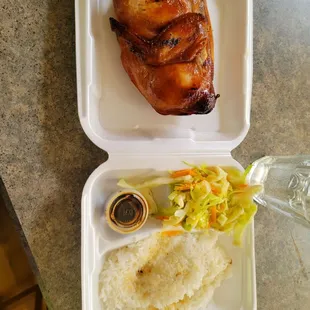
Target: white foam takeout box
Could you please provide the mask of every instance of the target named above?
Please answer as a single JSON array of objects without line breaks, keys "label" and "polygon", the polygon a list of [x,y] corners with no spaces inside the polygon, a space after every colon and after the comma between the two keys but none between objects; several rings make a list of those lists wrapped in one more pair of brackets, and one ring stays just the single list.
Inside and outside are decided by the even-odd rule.
[{"label": "white foam takeout box", "polygon": [[[183,160],[195,164],[204,163],[214,165],[235,166],[242,169],[241,165],[231,157],[231,152],[244,138],[249,128],[252,80],[252,43],[253,5],[252,0],[207,0],[214,33],[215,51],[215,89],[221,96],[214,111],[207,115],[179,116],[162,116],[156,113],[134,86],[122,67],[120,59],[120,50],[115,35],[109,28],[109,17],[114,15],[112,0],[76,0],[76,47],[78,98],[78,108],[80,121],[85,132],[92,142],[109,153],[109,159],[95,170],[86,182],[82,196],[82,298],[83,310],[97,310],[102,309],[99,298],[99,274],[107,251],[132,242],[160,228],[150,222],[134,235],[119,235],[108,228],[104,218],[104,205],[107,197],[118,189],[116,183],[119,178],[138,175],[153,174],[184,167]],[[256,290],[254,248],[254,224],[248,227],[245,234],[243,248],[233,247],[231,237],[224,235],[219,240],[233,260],[232,277],[224,282],[215,292],[213,300],[207,309],[238,310],[256,310]]]}]

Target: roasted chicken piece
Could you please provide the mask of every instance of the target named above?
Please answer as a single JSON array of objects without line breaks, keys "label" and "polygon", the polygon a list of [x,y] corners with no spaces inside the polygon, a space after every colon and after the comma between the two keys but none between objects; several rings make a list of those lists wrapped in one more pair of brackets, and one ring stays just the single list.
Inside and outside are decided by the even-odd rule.
[{"label": "roasted chicken piece", "polygon": [[219,96],[215,94],[213,83],[214,70],[213,39],[211,25],[207,6],[204,0],[114,0],[114,7],[118,21],[110,17],[111,28],[117,35],[121,50],[121,60],[126,71],[134,84],[157,112],[164,115],[175,115],[206,114],[212,111]]}]

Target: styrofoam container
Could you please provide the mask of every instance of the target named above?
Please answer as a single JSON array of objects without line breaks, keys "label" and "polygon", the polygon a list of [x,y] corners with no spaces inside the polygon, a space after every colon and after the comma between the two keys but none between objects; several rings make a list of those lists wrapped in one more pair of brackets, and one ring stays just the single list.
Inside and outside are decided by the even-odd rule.
[{"label": "styrofoam container", "polygon": [[[97,168],[89,178],[84,188],[82,199],[82,297],[84,310],[101,310],[99,298],[99,275],[106,252],[134,241],[160,229],[157,221],[148,223],[139,231],[131,235],[117,234],[108,228],[104,218],[104,205],[110,194],[118,190],[116,183],[119,178],[146,174],[151,175],[174,169],[182,168],[184,160],[194,164],[205,163],[212,165],[234,166],[243,169],[231,156],[231,152],[244,138],[249,128],[252,80],[252,0],[207,0],[214,33],[215,53],[215,89],[221,96],[214,111],[207,115],[177,116],[163,116],[156,113],[134,86],[121,65],[120,50],[114,33],[110,30],[108,18],[114,15],[112,0],[76,0],[76,42],[78,105],[79,117],[85,133],[96,145],[109,152],[109,160]],[[249,310],[256,310],[256,292],[254,246],[254,227],[252,223],[246,231],[243,248],[233,247],[231,238],[223,235],[219,241],[233,259],[233,276],[224,282],[216,291],[212,302],[207,309],[228,310],[242,309]]]}]

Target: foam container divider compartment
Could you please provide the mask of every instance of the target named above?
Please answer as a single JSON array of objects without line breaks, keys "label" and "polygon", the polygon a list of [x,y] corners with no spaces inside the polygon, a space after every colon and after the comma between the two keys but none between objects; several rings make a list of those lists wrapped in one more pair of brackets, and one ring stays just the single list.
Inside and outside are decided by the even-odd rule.
[{"label": "foam container divider compartment", "polygon": [[[167,155],[159,156],[128,156],[125,161],[121,156],[116,156],[100,166],[92,173],[85,186],[82,199],[82,281],[83,309],[101,310],[99,295],[99,276],[105,255],[109,251],[136,241],[162,229],[161,222],[154,220],[149,220],[143,228],[135,233],[127,235],[118,234],[109,228],[104,218],[104,205],[110,195],[118,190],[117,181],[123,177],[127,178],[145,175],[151,176],[160,174],[170,169],[179,169],[185,166],[176,155]],[[208,306],[207,310],[235,310],[239,309],[250,310],[256,309],[256,291],[253,225],[250,225],[245,234],[243,248],[234,247],[232,243],[232,238],[225,235],[220,236],[219,242],[233,259],[232,277],[224,282],[216,291],[212,303]],[[193,156],[182,156],[183,160],[196,164],[207,163],[211,165],[232,166],[242,169],[241,165],[229,156],[217,156],[195,155]]]},{"label": "foam container divider compartment", "polygon": [[214,84],[216,92],[221,95],[214,110],[208,115],[174,116],[163,116],[156,113],[131,82],[122,66],[120,59],[120,49],[115,34],[110,30],[109,17],[114,15],[112,0],[76,0],[76,45],[77,67],[78,102],[79,117],[83,128],[88,137],[99,147],[113,153],[136,152],[137,148],[146,153],[171,152],[183,152],[185,142],[187,152],[229,151],[238,145],[244,138],[249,128],[252,81],[252,0],[207,0],[214,34],[215,72]]}]

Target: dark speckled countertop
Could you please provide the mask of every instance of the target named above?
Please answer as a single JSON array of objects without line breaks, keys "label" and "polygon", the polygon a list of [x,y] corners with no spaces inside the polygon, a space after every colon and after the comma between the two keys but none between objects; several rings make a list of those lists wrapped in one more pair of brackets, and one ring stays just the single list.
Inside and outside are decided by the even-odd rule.
[{"label": "dark speckled countertop", "polygon": [[[76,98],[74,27],[74,1],[62,0],[44,0],[20,1],[2,0],[0,6],[0,79],[1,100],[0,109],[0,173],[10,199],[6,196],[11,213],[17,215],[34,260],[43,293],[52,310],[76,310],[81,309],[80,278],[80,201],[83,185],[92,171],[107,158],[107,154],[92,144],[82,130],[78,120]],[[280,155],[310,153],[310,78],[310,0],[254,0],[254,75],[251,128],[245,140],[233,153],[234,157],[244,165],[266,154]],[[271,212],[260,208],[256,218],[256,252],[258,309],[305,310],[310,308],[310,240],[309,233]]]}]

